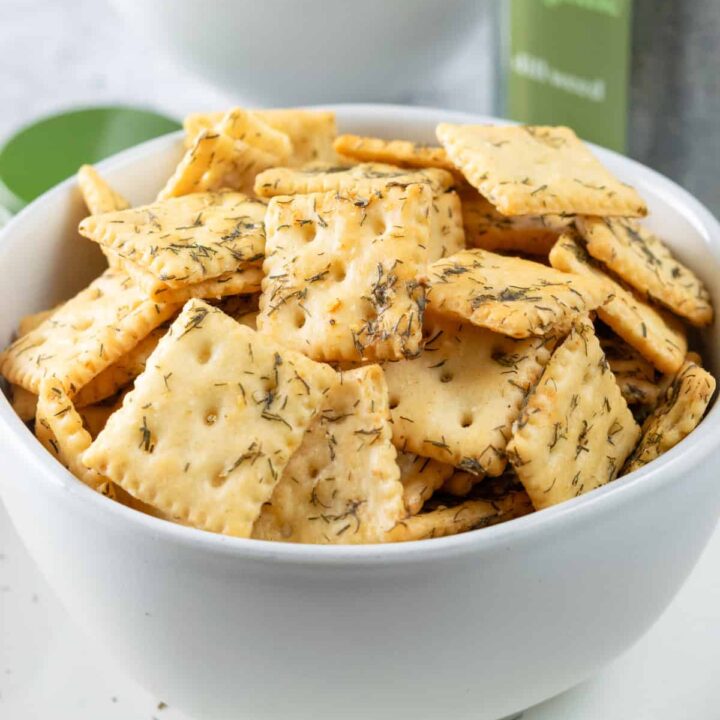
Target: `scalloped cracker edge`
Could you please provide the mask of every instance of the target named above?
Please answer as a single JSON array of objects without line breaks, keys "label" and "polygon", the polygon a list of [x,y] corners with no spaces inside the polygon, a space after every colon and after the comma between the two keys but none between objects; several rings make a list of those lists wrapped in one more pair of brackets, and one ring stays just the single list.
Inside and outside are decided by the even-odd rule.
[{"label": "scalloped cracker edge", "polygon": [[278,345],[274,341],[239,324],[219,310],[201,301],[190,300],[147,362],[146,369],[136,380],[134,388],[83,457],[83,463],[112,479],[133,496],[197,528],[248,538],[264,503],[268,501],[288,461],[301,442],[308,425],[338,378],[333,370]]}]

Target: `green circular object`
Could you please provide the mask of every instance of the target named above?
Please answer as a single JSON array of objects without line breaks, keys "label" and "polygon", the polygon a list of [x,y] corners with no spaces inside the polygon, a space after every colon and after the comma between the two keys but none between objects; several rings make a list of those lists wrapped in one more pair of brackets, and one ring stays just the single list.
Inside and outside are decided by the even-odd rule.
[{"label": "green circular object", "polygon": [[17,212],[28,203],[58,183],[74,174],[83,163],[95,163],[113,154],[150,139],[175,131],[182,126],[177,121],[150,111],[124,107],[101,107],[75,110],[42,119],[23,129],[9,139],[0,150],[0,205],[12,213]]}]

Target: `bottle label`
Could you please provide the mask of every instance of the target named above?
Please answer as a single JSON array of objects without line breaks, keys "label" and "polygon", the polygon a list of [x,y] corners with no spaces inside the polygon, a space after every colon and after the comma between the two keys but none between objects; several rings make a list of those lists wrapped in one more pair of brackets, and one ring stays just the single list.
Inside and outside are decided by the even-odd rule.
[{"label": "bottle label", "polygon": [[629,96],[632,0],[510,0],[510,40],[506,92],[508,117],[529,124],[568,125],[585,139],[619,151],[626,150],[628,94]]}]

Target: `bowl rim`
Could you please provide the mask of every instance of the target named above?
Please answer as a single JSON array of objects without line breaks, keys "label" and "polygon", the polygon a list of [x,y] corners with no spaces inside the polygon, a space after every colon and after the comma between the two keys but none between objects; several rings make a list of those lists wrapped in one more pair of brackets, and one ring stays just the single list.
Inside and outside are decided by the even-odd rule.
[{"label": "bowl rim", "polygon": [[[283,543],[222,535],[165,521],[139,512],[106,498],[79,481],[44,449],[12,409],[7,398],[0,392],[0,431],[9,448],[16,447],[34,467],[48,491],[61,490],[64,496],[81,503],[86,511],[101,513],[108,522],[116,522],[166,541],[200,551],[293,565],[369,565],[419,562],[482,551],[523,541],[566,524],[586,523],[590,515],[605,511],[610,512],[639,495],[659,490],[669,483],[677,482],[685,469],[698,465],[720,446],[720,402],[715,402],[699,426],[676,446],[645,467],[573,499],[507,522],[447,537],[397,543],[353,545],[320,545]],[[702,203],[672,180],[638,162],[613,151],[588,143],[595,153],[615,159],[654,186],[654,191],[668,204],[693,224],[707,246],[720,250],[720,224]],[[355,122],[387,118],[387,114],[425,121],[435,118],[457,123],[511,123],[501,118],[429,107],[382,104],[351,103],[307,107],[335,111],[339,116],[351,114]],[[99,169],[108,172],[177,143],[184,132],[180,130],[140,144],[98,163]],[[39,210],[49,200],[76,184],[72,176],[51,189],[28,205],[0,231],[0,266],[10,249],[7,239],[26,216]]]}]

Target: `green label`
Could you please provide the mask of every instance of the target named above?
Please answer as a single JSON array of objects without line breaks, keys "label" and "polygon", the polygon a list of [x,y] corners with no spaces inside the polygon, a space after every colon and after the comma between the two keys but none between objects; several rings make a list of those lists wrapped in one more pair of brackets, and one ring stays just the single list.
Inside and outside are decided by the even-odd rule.
[{"label": "green label", "polygon": [[585,139],[619,151],[625,151],[629,78],[632,0],[510,0],[510,46],[508,62],[507,113],[512,119],[531,124],[568,125]]}]

